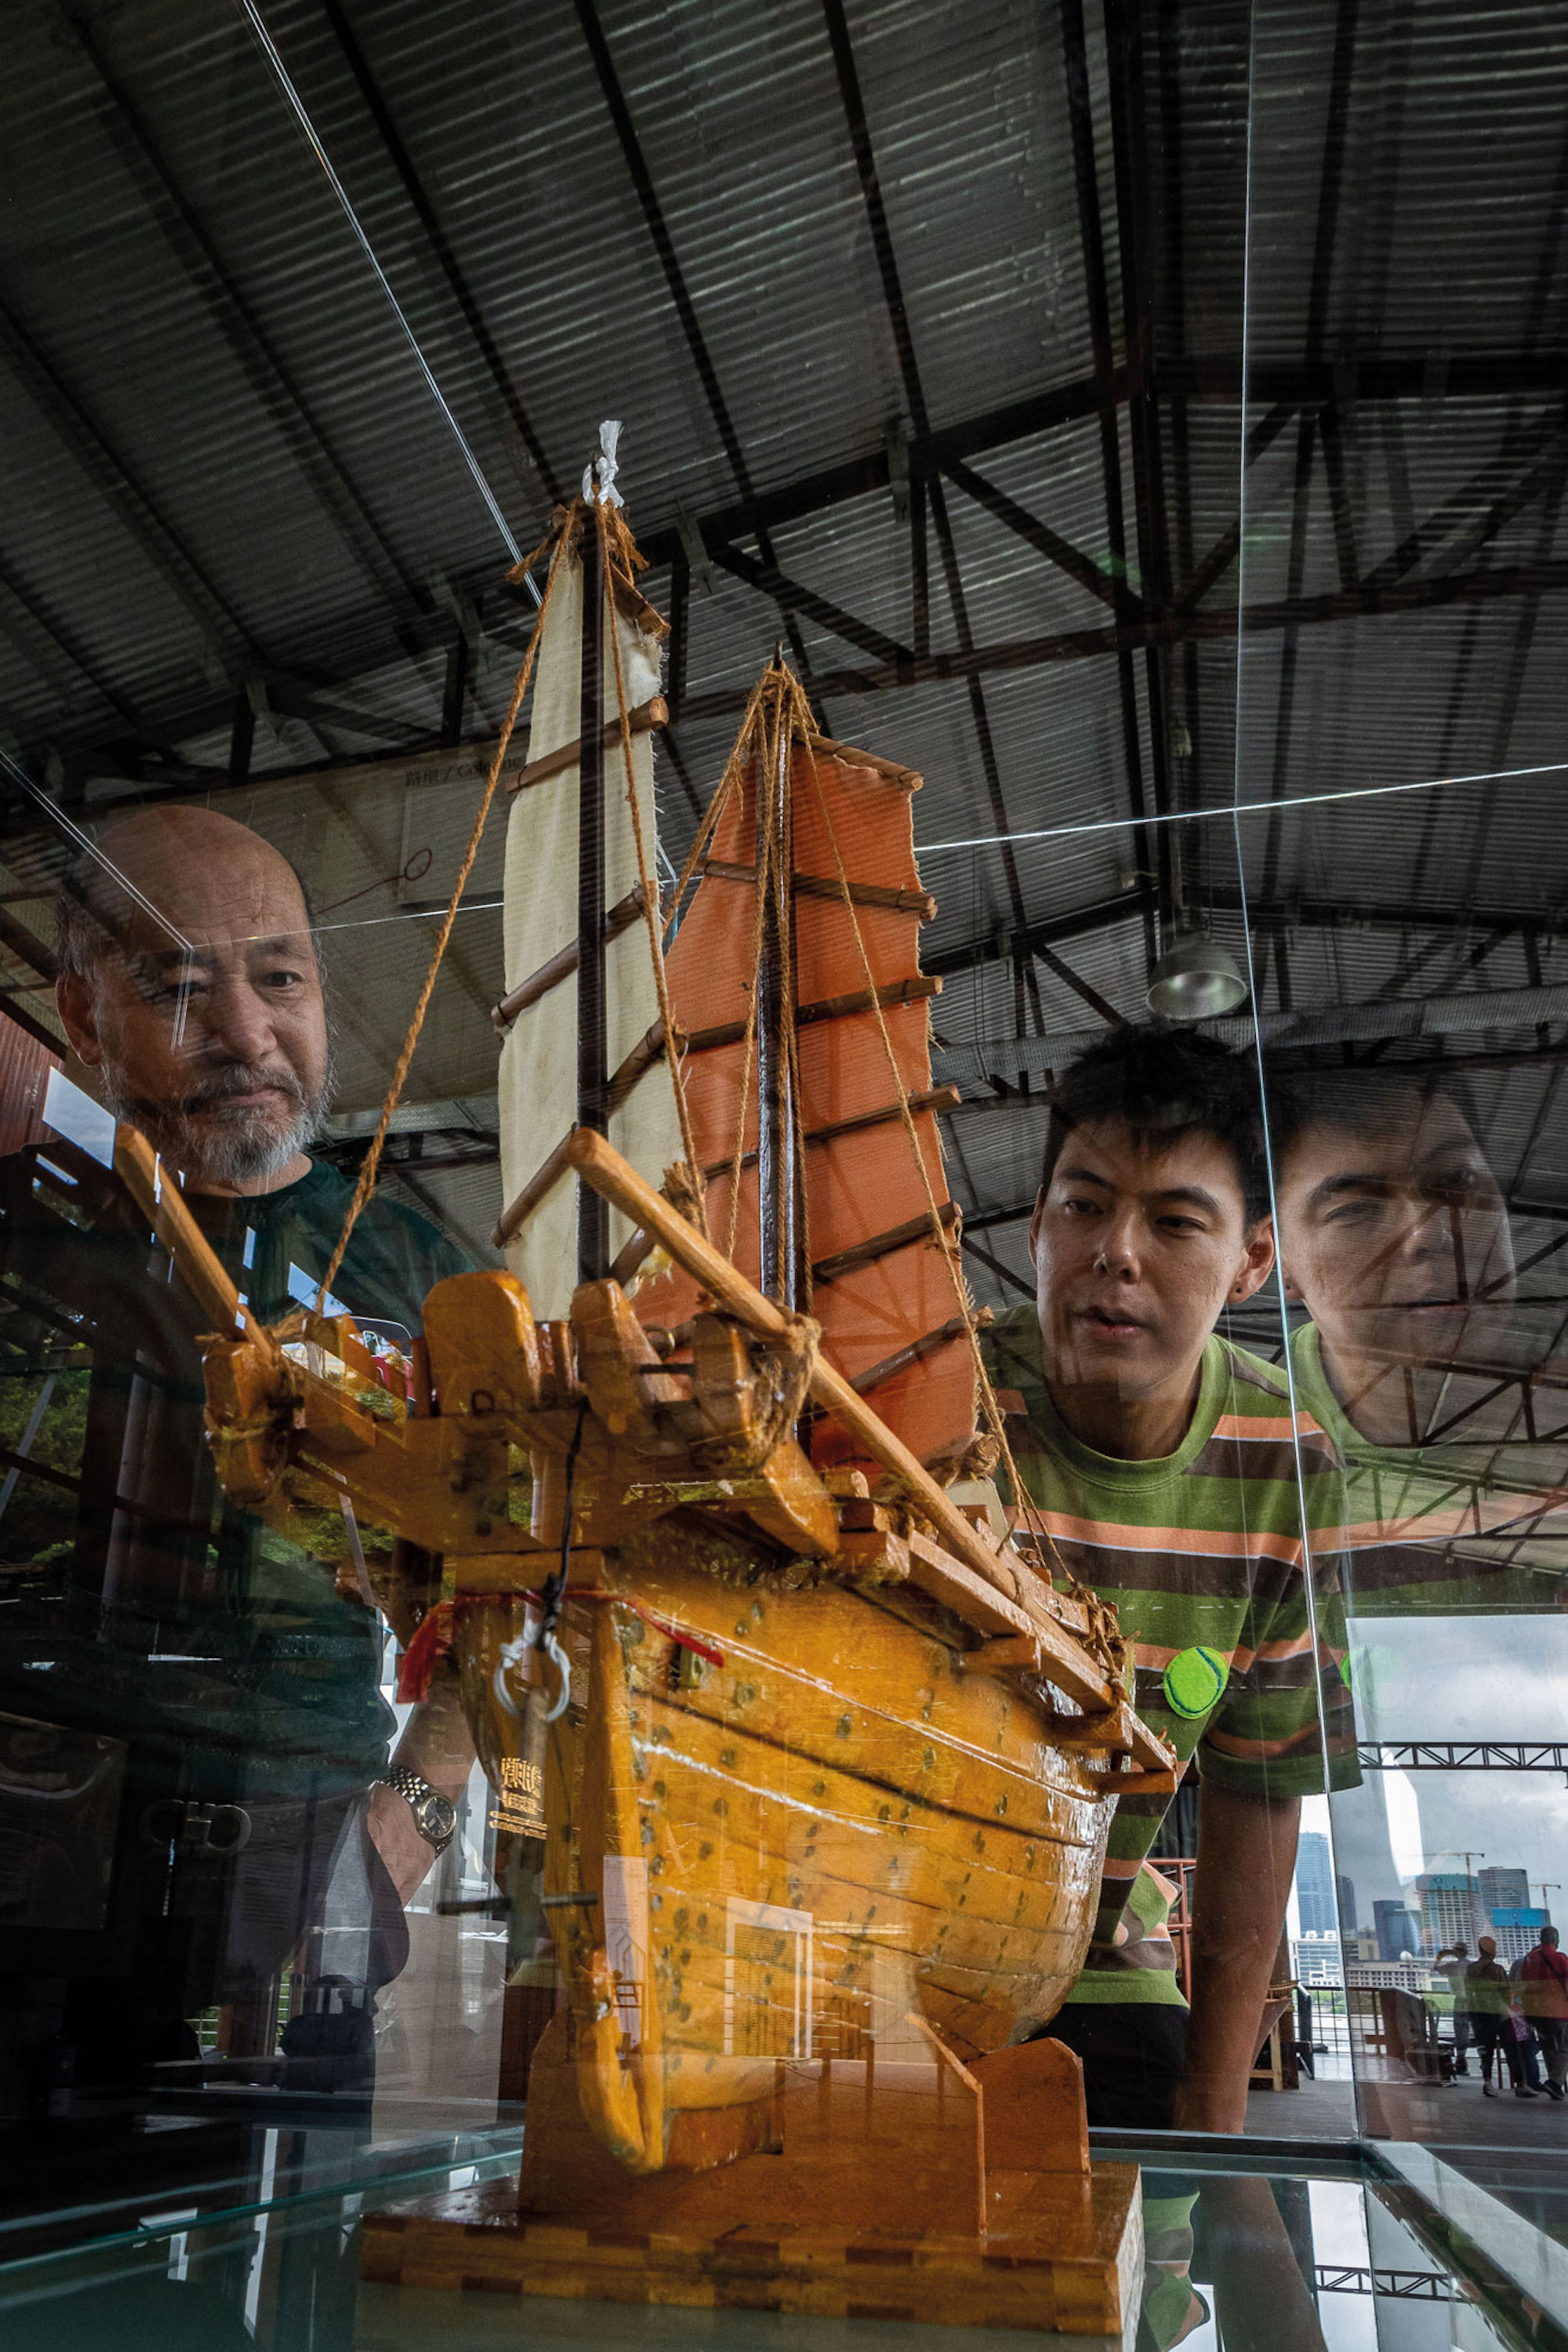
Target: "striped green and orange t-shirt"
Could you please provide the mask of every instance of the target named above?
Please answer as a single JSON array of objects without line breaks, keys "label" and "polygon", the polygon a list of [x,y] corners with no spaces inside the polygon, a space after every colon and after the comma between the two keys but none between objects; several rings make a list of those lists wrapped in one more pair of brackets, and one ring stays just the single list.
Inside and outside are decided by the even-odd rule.
[{"label": "striped green and orange t-shirt", "polygon": [[[1158,1460],[1127,1460],[1097,1454],[1068,1432],[1047,1392],[1037,1316],[1029,1307],[1002,1317],[986,1338],[993,1381],[1022,1394],[1023,1418],[1009,1428],[1019,1475],[1072,1573],[1115,1604],[1136,1660],[1135,1705],[1146,1722],[1216,1785],[1261,1797],[1289,1798],[1355,1783],[1354,1722],[1341,1670],[1346,1648],[1335,1561],[1320,1557],[1310,1595],[1305,1572],[1300,1467],[1310,1521],[1325,1526],[1339,1503],[1339,1465],[1331,1442],[1310,1414],[1293,1415],[1285,1375],[1215,1336],[1205,1346],[1197,1404],[1182,1446]],[[1068,2000],[1180,2001],[1165,1925],[1166,1890],[1142,1865],[1155,1849],[1168,1799],[1123,1798],[1113,1821],[1089,1960]]]},{"label": "striped green and orange t-shirt", "polygon": [[1421,1615],[1559,1613],[1568,1603],[1568,1447],[1560,1435],[1538,1436],[1533,1423],[1514,1429],[1520,1390],[1510,1386],[1503,1436],[1480,1433],[1479,1417],[1460,1412],[1464,1393],[1447,1397],[1445,1408],[1460,1426],[1456,1435],[1402,1447],[1378,1444],[1361,1436],[1336,1395],[1323,1360],[1319,1329],[1310,1323],[1293,1335],[1291,1359],[1298,1404],[1327,1433],[1342,1466],[1337,1512],[1313,1521],[1314,1549],[1340,1552],[1346,1606],[1352,1619]]}]

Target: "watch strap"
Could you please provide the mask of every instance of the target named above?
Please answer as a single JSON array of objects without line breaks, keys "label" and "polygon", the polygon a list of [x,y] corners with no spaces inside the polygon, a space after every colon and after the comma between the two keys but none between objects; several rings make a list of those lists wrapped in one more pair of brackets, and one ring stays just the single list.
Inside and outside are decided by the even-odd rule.
[{"label": "watch strap", "polygon": [[[378,1778],[404,1798],[414,1811],[420,1833],[437,1856],[449,1845],[455,1833],[455,1809],[420,1776],[406,1766],[392,1765]],[[444,1806],[454,1824],[440,1837],[430,1837],[420,1817],[428,1800]]]}]

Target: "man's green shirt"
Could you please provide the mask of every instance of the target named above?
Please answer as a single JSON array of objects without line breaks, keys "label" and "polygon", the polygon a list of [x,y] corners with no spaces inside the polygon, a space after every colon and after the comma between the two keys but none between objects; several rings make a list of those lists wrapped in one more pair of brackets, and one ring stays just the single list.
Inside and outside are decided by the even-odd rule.
[{"label": "man's green shirt", "polygon": [[[89,1367],[60,1374],[29,1456],[49,1476],[22,1476],[0,1532],[0,1593],[16,1598],[0,1682],[0,1709],[118,1737],[185,1774],[193,1793],[213,1801],[363,1787],[384,1766],[393,1718],[380,1694],[381,1618],[335,1588],[333,1562],[349,1556],[352,1539],[340,1512],[322,1508],[307,1522],[321,1546],[315,1555],[226,1499],[216,1488],[203,1432],[199,1339],[205,1318],[115,1186],[89,1203],[85,1176],[71,1193],[24,1157],[1,1163],[0,1257],[15,1327],[26,1328],[33,1309],[40,1342],[75,1334]],[[315,1297],[353,1188],[331,1165],[317,1161],[299,1182],[248,1199],[189,1195],[196,1219],[256,1314],[268,1323]],[[357,1224],[333,1294],[356,1317],[421,1331],[426,1291],[468,1262],[431,1223],[399,1204],[374,1196]],[[21,1362],[0,1391],[7,1427],[25,1422],[42,1389],[43,1374]]]}]

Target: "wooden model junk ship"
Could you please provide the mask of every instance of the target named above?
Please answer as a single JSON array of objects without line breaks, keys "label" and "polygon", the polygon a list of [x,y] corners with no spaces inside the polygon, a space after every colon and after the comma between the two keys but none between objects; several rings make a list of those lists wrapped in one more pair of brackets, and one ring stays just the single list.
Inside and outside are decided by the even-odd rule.
[{"label": "wooden model junk ship", "polygon": [[[543,1899],[568,1999],[534,2062],[521,2218],[566,2202],[672,2229],[685,2212],[689,2300],[725,2299],[712,2243],[779,2208],[844,2235],[865,2203],[866,2146],[850,2181],[822,2140],[824,2082],[881,2083],[884,2125],[907,2159],[879,2231],[942,2229],[972,2254],[1003,2226],[997,2184],[1031,2167],[1088,2190],[1080,2097],[1016,2118],[1011,2150],[978,2125],[987,2080],[1006,2105],[997,2057],[1048,2020],[1083,1962],[1111,1812],[1122,1790],[1170,1787],[1168,1753],[1128,1706],[1113,1621],[1088,1594],[1060,1593],[948,1486],[995,1459],[1001,1426],[981,1370],[938,1141],[918,929],[933,911],[913,866],[910,773],[822,737],[782,659],[763,675],[676,895],[660,902],[649,864],[661,622],[639,593],[607,436],[580,499],[553,520],[547,592],[510,717],[535,673],[529,762],[511,782],[500,1089],[510,1267],[447,1279],[430,1292],[414,1405],[396,1416],[348,1318],[314,1315],[275,1335],[238,1321],[207,1357],[210,1442],[232,1498],[276,1513],[302,1471],[445,1562],[445,1603],[421,1637],[449,1639],[503,1827],[542,1839]],[[1125,2193],[1100,2229],[1098,2294],[994,2308],[1015,2324],[1120,2327],[1136,2213]],[[513,2193],[513,2280],[546,2291],[683,2296],[586,2258],[520,2252]],[[944,2156],[910,2185],[920,2127],[896,2103],[922,2085],[948,2118],[968,2112],[957,2176]],[[409,2216],[390,2218],[369,2240],[377,2275],[446,2276]],[[853,2256],[817,2254],[805,2308],[854,2310]],[[847,2158],[870,2111],[858,2090],[854,2122],[834,2126]],[[810,2130],[784,2080],[815,2084]],[[950,2315],[981,2315],[967,2289]]]}]

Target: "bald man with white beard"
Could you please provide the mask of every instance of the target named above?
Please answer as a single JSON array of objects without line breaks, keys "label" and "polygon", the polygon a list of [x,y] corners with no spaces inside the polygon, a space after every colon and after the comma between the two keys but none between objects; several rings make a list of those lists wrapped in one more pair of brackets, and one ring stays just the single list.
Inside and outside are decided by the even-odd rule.
[{"label": "bald man with white beard", "polygon": [[69,881],[60,908],[58,1008],[76,1055],[98,1077],[108,1106],[146,1135],[196,1193],[239,1197],[273,1193],[308,1176],[306,1148],[326,1117],[331,1078],[330,1034],[322,983],[301,882],[281,853],[247,828],[210,809],[144,810],[115,824]]},{"label": "bald man with white beard", "polygon": [[[401,1906],[431,1868],[473,1759],[452,1675],[440,1675],[388,1762],[393,1718],[379,1693],[380,1618],[351,1583],[232,1506],[216,1490],[201,1431],[200,1312],[177,1281],[151,1271],[145,1229],[121,1201],[64,1226],[13,1187],[0,1253],[96,1336],[71,1595],[53,1612],[34,1608],[0,1679],[0,1708],[37,1715],[46,1688],[57,1719],[127,1741],[130,1759],[116,1874],[142,1872],[142,1931],[132,1975],[147,2017],[122,2021],[143,2055],[167,2056],[178,2019],[266,1982],[332,1898],[345,1952],[360,1952],[371,1999],[406,1957]],[[59,908],[58,1005],[72,1047],[116,1117],[138,1128],[174,1169],[206,1236],[264,1321],[314,1296],[343,1218],[350,1181],[309,1150],[329,1111],[332,1065],[326,999],[302,885],[283,856],[249,829],[209,808],[143,809],[111,824],[67,880]],[[418,1330],[426,1290],[466,1262],[431,1223],[378,1196],[362,1216],[333,1290],[352,1314]],[[217,1810],[225,1829],[162,1887],[135,1824],[174,1821],[169,1807]],[[181,1961],[163,1930],[184,1899],[196,1911]],[[98,1582],[96,1622],[82,1614],[82,1561]],[[40,1682],[31,1638],[54,1656],[55,1679]]]}]

